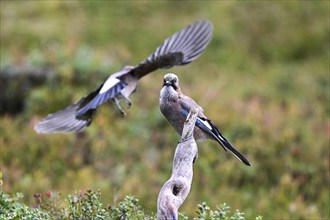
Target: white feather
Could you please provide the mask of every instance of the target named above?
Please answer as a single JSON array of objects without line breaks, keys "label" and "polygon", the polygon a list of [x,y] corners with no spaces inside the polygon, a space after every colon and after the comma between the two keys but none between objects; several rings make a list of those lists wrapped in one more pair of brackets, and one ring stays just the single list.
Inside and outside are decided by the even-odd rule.
[{"label": "white feather", "polygon": [[106,92],[115,85],[119,82],[120,82],[120,80],[114,77],[112,77],[110,76],[105,82],[101,89],[99,93],[101,94]]},{"label": "white feather", "polygon": [[206,121],[202,120],[200,120],[203,124],[211,130],[212,130],[212,128],[210,124]]}]

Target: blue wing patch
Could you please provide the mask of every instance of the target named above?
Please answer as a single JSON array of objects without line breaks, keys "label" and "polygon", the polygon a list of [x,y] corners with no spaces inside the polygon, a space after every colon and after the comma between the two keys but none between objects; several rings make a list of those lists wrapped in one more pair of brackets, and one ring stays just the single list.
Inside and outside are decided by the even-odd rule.
[{"label": "blue wing patch", "polygon": [[88,111],[92,109],[95,109],[102,104],[111,99],[115,97],[122,89],[128,85],[127,83],[121,81],[117,81],[119,82],[110,88],[110,89],[103,93],[99,93],[89,102],[83,106],[78,109],[76,113],[76,116],[81,116]]}]

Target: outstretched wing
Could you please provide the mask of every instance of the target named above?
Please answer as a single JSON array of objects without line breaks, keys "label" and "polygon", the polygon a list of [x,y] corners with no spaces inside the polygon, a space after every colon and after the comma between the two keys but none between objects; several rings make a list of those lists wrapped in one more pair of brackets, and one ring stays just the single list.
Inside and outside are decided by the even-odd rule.
[{"label": "outstretched wing", "polygon": [[85,113],[84,117],[79,117],[81,118],[76,117],[76,112],[80,105],[85,101],[85,97],[76,103],[69,106],[64,109],[48,115],[43,120],[36,124],[34,128],[37,133],[41,133],[45,134],[50,133],[59,133],[78,132],[82,131],[85,127],[90,125],[95,110],[91,110],[87,113]]},{"label": "outstretched wing", "polygon": [[86,100],[80,105],[75,114],[77,117],[84,115],[87,111],[92,110],[94,110],[99,106],[114,97],[128,84],[124,82],[115,77],[110,76],[105,82],[99,89],[97,93],[96,92],[94,96],[91,95],[87,96]]},{"label": "outstretched wing", "polygon": [[207,20],[200,20],[191,24],[182,30],[177,32],[168,38],[144,61],[134,68],[133,73],[139,78],[159,68],[170,68],[177,65],[183,65],[187,64],[191,62],[195,59],[202,53],[209,43],[212,37],[213,27],[211,22]]},{"label": "outstretched wing", "polygon": [[110,84],[108,80],[97,89],[87,95],[77,102],[61,110],[54,113],[50,114],[44,118],[40,122],[35,125],[34,129],[39,133],[59,133],[78,132],[82,131],[85,127],[89,126],[92,121],[92,118],[95,113],[97,107],[106,101],[112,98],[122,90],[127,84],[117,79],[118,80],[110,81],[112,82],[116,81],[116,83]]}]

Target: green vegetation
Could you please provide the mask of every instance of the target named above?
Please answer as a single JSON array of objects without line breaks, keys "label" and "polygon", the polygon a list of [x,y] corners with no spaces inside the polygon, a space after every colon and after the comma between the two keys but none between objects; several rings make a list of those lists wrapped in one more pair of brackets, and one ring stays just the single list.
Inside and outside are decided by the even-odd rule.
[{"label": "green vegetation", "polygon": [[[21,89],[24,100],[24,111],[14,115],[7,113],[0,116],[1,171],[3,175],[2,201],[17,204],[19,209],[35,215],[54,215],[42,209],[31,209],[35,204],[34,194],[51,191],[56,195],[71,195],[78,190],[83,191],[102,192],[102,197],[93,192],[90,198],[86,195],[71,198],[79,198],[79,204],[68,204],[81,214],[91,200],[99,203],[90,203],[103,215],[111,215],[105,204],[111,204],[114,197],[125,203],[134,203],[131,210],[138,204],[128,194],[139,198],[139,204],[151,213],[155,213],[157,196],[162,185],[170,175],[174,150],[179,137],[159,112],[158,101],[163,75],[170,71],[179,75],[183,92],[194,98],[205,109],[205,114],[217,124],[222,132],[252,163],[252,167],[246,167],[230,154],[226,154],[217,144],[210,141],[198,143],[199,157],[195,164],[191,191],[180,211],[192,218],[196,215],[196,205],[200,203],[198,215],[209,216],[222,211],[208,212],[204,200],[211,207],[225,203],[230,204],[233,210],[243,210],[247,219],[260,215],[265,219],[330,219],[329,206],[330,165],[329,146],[330,119],[329,38],[329,1],[248,2],[232,1],[156,2],[140,1],[124,2],[70,1],[14,1],[1,1],[0,66],[1,70],[9,66],[49,67],[49,75],[42,84],[31,86],[13,81],[7,84]],[[189,65],[168,70],[160,70],[144,78],[136,94],[132,95],[133,107],[127,110],[128,116],[122,119],[112,103],[101,107],[91,126],[80,134],[37,135],[33,129],[34,124],[44,116],[72,103],[99,86],[108,74],[116,71],[126,64],[137,64],[148,56],[167,36],[199,18],[207,18],[214,23],[214,35],[210,45],[198,59]],[[11,89],[4,97],[14,96],[15,89]],[[16,192],[21,192],[24,197],[17,200]],[[64,210],[61,202],[57,210]]]},{"label": "green vegetation", "polygon": [[[157,219],[156,214],[147,214],[138,203],[140,201],[132,196],[125,196],[122,201],[110,206],[104,206],[101,202],[101,193],[89,190],[85,193],[80,193],[74,196],[69,195],[67,199],[64,200],[60,198],[60,195],[55,196],[50,192],[45,193],[45,195],[37,194],[34,195],[35,201],[35,208],[28,207],[20,202],[23,196],[22,194],[18,193],[13,197],[7,194],[1,193],[0,196],[0,219],[81,219],[151,219]],[[204,201],[201,205],[198,205],[199,210],[196,217],[193,219],[218,220],[245,220],[244,213],[237,211],[231,215],[230,208],[226,203],[221,205],[214,211],[210,209]],[[184,214],[180,213],[179,219],[188,219],[188,217]],[[262,217],[258,216],[255,220],[262,220]]]}]

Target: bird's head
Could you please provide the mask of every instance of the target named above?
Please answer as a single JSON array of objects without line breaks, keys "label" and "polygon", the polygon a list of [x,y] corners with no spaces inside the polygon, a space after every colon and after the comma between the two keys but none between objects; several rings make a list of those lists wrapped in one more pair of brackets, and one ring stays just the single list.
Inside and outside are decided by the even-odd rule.
[{"label": "bird's head", "polygon": [[165,75],[163,81],[163,87],[167,87],[171,86],[175,91],[179,91],[179,81],[178,77],[174,74],[173,73],[169,73]]},{"label": "bird's head", "polygon": [[173,73],[169,73],[165,75],[163,81],[163,86],[160,93],[160,99],[161,103],[170,100],[177,100],[180,95],[182,94],[180,90],[178,77],[174,74]]}]

